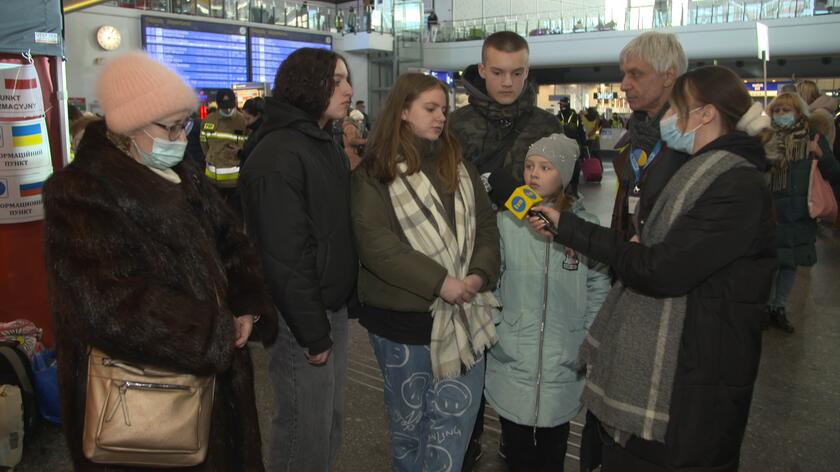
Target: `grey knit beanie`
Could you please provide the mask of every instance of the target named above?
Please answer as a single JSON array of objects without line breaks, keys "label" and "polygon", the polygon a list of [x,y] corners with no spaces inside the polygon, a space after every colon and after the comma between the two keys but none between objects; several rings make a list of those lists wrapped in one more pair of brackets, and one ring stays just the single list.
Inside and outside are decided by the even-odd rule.
[{"label": "grey knit beanie", "polygon": [[573,175],[576,161],[579,156],[580,150],[577,142],[562,134],[552,134],[533,143],[526,154],[526,158],[533,155],[541,156],[550,162],[561,175],[564,190],[571,180]]}]

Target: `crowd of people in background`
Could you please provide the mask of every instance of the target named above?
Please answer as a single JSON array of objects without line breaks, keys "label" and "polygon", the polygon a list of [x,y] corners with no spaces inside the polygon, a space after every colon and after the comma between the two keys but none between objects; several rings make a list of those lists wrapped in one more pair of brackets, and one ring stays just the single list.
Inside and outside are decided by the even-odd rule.
[{"label": "crowd of people in background", "polygon": [[[463,80],[470,104],[452,112],[448,87],[431,76],[409,72],[398,77],[372,127],[363,100],[353,101],[352,73],[341,54],[307,47],[293,52],[278,68],[271,97],[251,98],[239,109],[233,89],[216,93],[217,110],[197,124],[195,92],[171,70],[140,52],[112,60],[97,84],[105,118],[72,116],[73,163],[52,175],[44,190],[50,294],[57,321],[65,430],[76,470],[100,470],[81,447],[88,345],[124,360],[217,378],[208,457],[198,470],[261,470],[284,471],[333,471],[344,429],[349,317],[366,329],[383,377],[393,471],[472,470],[480,459],[485,401],[500,415],[502,433],[498,451],[513,472],[563,470],[571,420],[585,409],[587,418],[581,441],[582,471],[737,470],[760,358],[762,330],[772,325],[793,334],[796,315],[785,309],[799,267],[815,265],[817,222],[809,210],[809,186],[816,171],[840,194],[840,164],[835,153],[837,102],[806,80],[779,94],[766,109],[751,99],[738,75],[719,65],[691,69],[675,35],[651,31],[635,37],[620,51],[621,89],[632,112],[628,120],[589,108],[577,113],[563,96],[557,116],[539,108],[529,80],[529,43],[514,32],[498,32],[485,39],[479,63],[464,68]],[[609,227],[587,212],[577,186],[581,155],[599,154],[599,133],[603,128],[625,128],[614,158],[618,189]],[[261,450],[248,339],[267,345],[274,403],[267,450]],[[504,208],[510,192],[494,181],[526,186],[543,201],[525,220]]]}]

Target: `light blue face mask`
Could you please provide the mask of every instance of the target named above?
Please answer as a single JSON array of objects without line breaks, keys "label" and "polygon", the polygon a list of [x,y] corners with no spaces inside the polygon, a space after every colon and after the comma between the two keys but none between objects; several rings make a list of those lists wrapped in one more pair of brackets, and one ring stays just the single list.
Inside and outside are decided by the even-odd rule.
[{"label": "light blue face mask", "polygon": [[788,127],[794,124],[796,120],[794,114],[790,113],[785,113],[787,114],[775,115],[773,118],[773,122],[777,125],[781,127]]},{"label": "light blue face mask", "polygon": [[134,143],[139,155],[141,162],[147,166],[161,170],[171,168],[178,164],[183,160],[187,145],[187,141],[170,141],[152,136],[144,130],[147,135],[153,139],[153,146],[151,152],[146,152],[139,147],[135,141]]},{"label": "light blue face mask", "polygon": [[[660,134],[661,138],[667,145],[670,149],[688,154],[692,154],[694,147],[694,143],[697,130],[705,124],[702,123],[690,131],[682,132],[678,129],[677,122],[678,115],[675,114],[660,121]],[[689,114],[693,113],[703,108],[699,107],[690,111]]]}]

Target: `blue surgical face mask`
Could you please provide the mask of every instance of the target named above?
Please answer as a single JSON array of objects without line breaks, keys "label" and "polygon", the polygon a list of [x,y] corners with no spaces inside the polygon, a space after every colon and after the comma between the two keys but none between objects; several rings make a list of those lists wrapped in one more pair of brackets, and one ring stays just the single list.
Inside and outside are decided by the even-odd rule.
[{"label": "blue surgical face mask", "polygon": [[773,122],[777,125],[781,127],[788,127],[794,124],[796,120],[794,114],[790,113],[785,113],[787,114],[775,115],[773,118]]},{"label": "blue surgical face mask", "polygon": [[144,130],[147,135],[153,139],[152,152],[145,152],[135,141],[134,143],[139,155],[141,162],[147,166],[161,170],[171,168],[180,163],[183,159],[187,145],[187,141],[170,141],[152,136]]},{"label": "blue surgical face mask", "polygon": [[[671,149],[689,154],[693,152],[696,133],[697,130],[704,125],[702,123],[690,131],[682,132],[678,129],[677,122],[678,115],[675,114],[660,121],[660,134],[661,138],[667,145]],[[699,107],[690,111],[689,114],[693,113],[703,108]]]}]

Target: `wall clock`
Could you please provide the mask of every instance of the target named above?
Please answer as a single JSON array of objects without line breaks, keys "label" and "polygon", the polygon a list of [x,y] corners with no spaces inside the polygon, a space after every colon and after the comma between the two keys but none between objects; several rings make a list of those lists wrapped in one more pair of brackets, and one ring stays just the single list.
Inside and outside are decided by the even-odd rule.
[{"label": "wall clock", "polygon": [[96,39],[99,46],[103,49],[108,51],[112,51],[118,48],[121,43],[121,33],[115,26],[105,25],[99,28],[96,33]]}]

